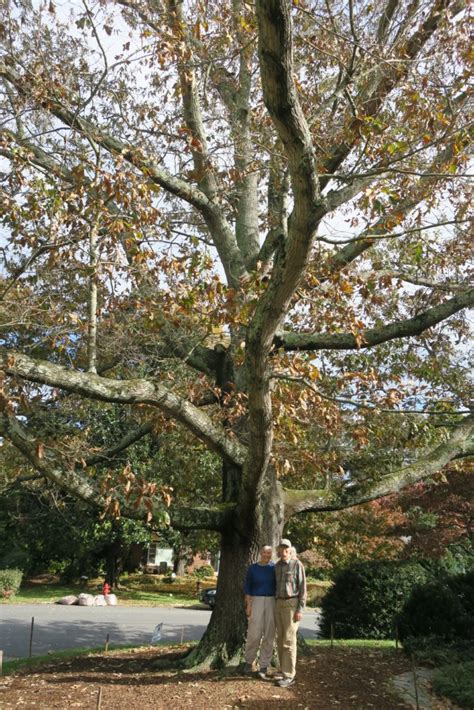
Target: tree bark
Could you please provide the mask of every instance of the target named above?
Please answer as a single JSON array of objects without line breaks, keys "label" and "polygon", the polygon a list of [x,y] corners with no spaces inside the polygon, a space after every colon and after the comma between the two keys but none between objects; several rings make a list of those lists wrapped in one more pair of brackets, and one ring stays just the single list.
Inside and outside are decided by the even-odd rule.
[{"label": "tree bark", "polygon": [[248,565],[257,560],[259,549],[264,545],[270,545],[275,549],[280,539],[283,527],[282,488],[275,482],[272,486],[266,488],[256,508],[259,514],[255,517],[255,508],[250,500],[245,508],[241,505],[232,522],[227,525],[221,535],[221,555],[215,607],[205,633],[198,645],[187,657],[184,663],[186,667],[199,668],[221,668],[225,666],[237,667],[241,662],[247,624],[244,609],[244,588],[235,581],[244,579]]}]

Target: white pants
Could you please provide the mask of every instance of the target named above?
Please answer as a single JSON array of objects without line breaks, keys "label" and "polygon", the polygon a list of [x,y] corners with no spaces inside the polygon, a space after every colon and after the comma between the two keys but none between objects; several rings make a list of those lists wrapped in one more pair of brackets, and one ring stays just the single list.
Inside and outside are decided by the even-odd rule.
[{"label": "white pants", "polygon": [[275,601],[275,597],[271,596],[258,596],[254,597],[250,597],[251,603],[251,614],[248,620],[248,627],[246,644],[245,649],[245,659],[246,663],[252,664],[255,660],[260,645],[260,656],[259,660],[260,668],[269,667],[272,658],[275,633],[275,622],[274,617]]}]

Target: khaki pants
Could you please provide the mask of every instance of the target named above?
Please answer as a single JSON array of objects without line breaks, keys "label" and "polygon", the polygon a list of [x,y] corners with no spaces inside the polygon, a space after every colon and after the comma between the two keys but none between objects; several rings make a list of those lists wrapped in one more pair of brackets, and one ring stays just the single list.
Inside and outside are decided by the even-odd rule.
[{"label": "khaki pants", "polygon": [[296,671],[297,645],[297,634],[299,623],[294,621],[293,618],[297,608],[298,600],[296,597],[291,599],[276,599],[275,614],[278,654],[281,671],[285,677],[294,678]]},{"label": "khaki pants", "polygon": [[251,604],[252,606],[251,615],[248,619],[248,627],[246,644],[245,649],[245,659],[246,663],[252,664],[255,660],[260,645],[260,656],[259,663],[261,668],[267,667],[271,663],[275,633],[275,620],[274,616],[275,600],[274,596],[270,597],[256,596],[258,597],[251,597]]}]

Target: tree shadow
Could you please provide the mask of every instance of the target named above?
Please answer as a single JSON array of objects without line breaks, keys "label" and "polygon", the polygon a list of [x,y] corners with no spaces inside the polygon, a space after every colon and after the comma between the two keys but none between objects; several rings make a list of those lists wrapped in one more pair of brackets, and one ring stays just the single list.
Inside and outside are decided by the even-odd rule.
[{"label": "tree shadow", "polygon": [[[81,620],[60,621],[56,620],[35,620],[33,632],[32,655],[36,656],[64,650],[83,648],[104,648],[108,638],[109,649],[125,645],[136,646],[150,646],[153,628],[132,628],[131,623],[125,626],[110,619],[99,621],[85,618]],[[4,653],[4,658],[25,658],[29,656],[31,620],[0,620],[0,648]],[[161,641],[167,644],[182,642],[187,627],[163,622]],[[206,625],[193,625],[193,637],[200,637],[206,629]],[[156,619],[157,623],[162,619],[157,615]]]}]

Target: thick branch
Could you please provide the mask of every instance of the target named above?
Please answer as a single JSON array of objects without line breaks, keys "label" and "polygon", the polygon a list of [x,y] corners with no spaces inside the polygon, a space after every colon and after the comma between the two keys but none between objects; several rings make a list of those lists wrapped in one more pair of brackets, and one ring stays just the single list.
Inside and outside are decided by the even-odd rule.
[{"label": "thick branch", "polygon": [[257,491],[268,464],[272,443],[271,406],[268,376],[268,358],[276,330],[286,314],[293,295],[307,266],[318,222],[322,214],[318,179],[311,136],[299,102],[293,79],[293,62],[291,9],[286,0],[258,0],[256,4],[259,38],[260,72],[265,103],[286,152],[293,190],[294,206],[290,221],[288,247],[280,252],[268,288],[259,301],[248,332],[247,345],[247,369],[252,382],[249,391],[249,419],[250,451],[260,453],[252,458],[246,470]]},{"label": "thick branch", "polygon": [[[0,416],[0,434],[8,439],[20,451],[39,474],[59,488],[75,498],[81,499],[89,505],[105,509],[107,504],[105,498],[86,476],[82,475],[65,461],[61,460],[58,454],[43,446],[39,449],[37,440],[30,436],[25,429],[15,417],[4,412]],[[221,531],[233,513],[233,505],[222,505],[216,508],[179,506],[173,507],[168,510],[171,526],[182,531],[199,529]],[[120,516],[139,520],[146,520],[150,511],[156,524],[163,525],[163,502],[158,498],[152,510],[142,506],[138,507],[129,506],[125,501],[121,501]]]},{"label": "thick branch", "polygon": [[381,44],[385,43],[387,36],[389,32],[390,25],[396,10],[399,4],[399,0],[387,0],[387,1],[382,10],[377,30],[376,37],[378,43]]},{"label": "thick branch", "polygon": [[259,357],[265,357],[270,350],[275,332],[286,313],[295,291],[308,264],[317,226],[327,207],[320,195],[317,170],[311,135],[299,101],[293,78],[293,59],[291,9],[286,0],[271,0],[267,2],[259,1],[256,6],[259,31],[259,46],[260,70],[265,104],[271,116],[287,157],[293,193],[294,205],[289,221],[288,232],[288,244],[281,249],[276,261],[274,272],[269,287],[259,302],[251,328],[249,340],[260,348]]},{"label": "thick branch", "polygon": [[474,446],[474,416],[470,415],[464,419],[454,431],[448,441],[441,444],[427,454],[421,457],[413,464],[403,467],[384,476],[379,480],[363,486],[350,486],[333,491],[323,490],[284,490],[284,498],[286,509],[286,517],[302,512],[316,512],[340,510],[371,501],[392,494],[398,493],[403,489],[427,478],[439,471],[451,461],[458,458],[464,457],[472,453]]},{"label": "thick branch", "polygon": [[95,505],[104,505],[104,501],[99,492],[86,476],[80,474],[70,466],[59,466],[56,461],[45,453],[44,446],[40,449],[36,440],[27,433],[23,425],[13,416],[4,411],[0,416],[0,434],[9,439],[14,446],[21,452],[38,473],[74,497]]},{"label": "thick branch", "polygon": [[183,5],[181,0],[167,0],[169,25],[178,43],[177,55],[179,59],[177,65],[178,74],[180,82],[184,118],[191,137],[191,150],[196,178],[200,188],[211,201],[217,195],[216,172],[211,165],[206,133],[204,128],[197,82],[194,67],[195,62],[192,51],[190,35],[183,12]]},{"label": "thick branch", "polygon": [[361,331],[356,337],[353,333],[327,334],[296,333],[282,332],[275,337],[275,346],[289,351],[298,350],[316,351],[325,349],[330,350],[350,350],[370,347],[399,338],[417,336],[429,328],[445,320],[457,312],[467,307],[474,305],[474,289],[470,289],[459,294],[439,305],[433,307],[409,319],[394,322],[387,325]]},{"label": "thick branch", "polygon": [[76,371],[45,361],[36,361],[20,353],[0,350],[0,366],[6,373],[49,386],[56,387],[94,399],[103,401],[133,404],[148,404],[158,408],[181,423],[192,432],[210,448],[226,459],[238,465],[242,465],[245,455],[245,449],[238,443],[229,438],[224,430],[213,422],[202,410],[174,394],[160,384],[145,380],[115,380],[101,377],[95,374]]}]

